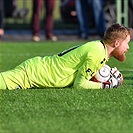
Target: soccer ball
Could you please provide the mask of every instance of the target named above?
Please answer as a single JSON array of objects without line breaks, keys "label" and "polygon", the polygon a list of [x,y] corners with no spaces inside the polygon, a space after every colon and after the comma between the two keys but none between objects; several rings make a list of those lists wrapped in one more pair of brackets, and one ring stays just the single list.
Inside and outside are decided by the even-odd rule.
[{"label": "soccer ball", "polygon": [[110,77],[110,73],[111,69],[108,65],[105,64],[96,74],[94,77],[96,81],[103,82],[104,82],[108,81]]},{"label": "soccer ball", "polygon": [[122,85],[122,84],[124,80],[122,73],[118,71],[116,67],[112,68],[111,68],[107,65],[106,64],[92,77],[91,81],[98,82],[104,82],[106,84],[106,88],[107,88],[107,84],[109,88],[116,88]]}]

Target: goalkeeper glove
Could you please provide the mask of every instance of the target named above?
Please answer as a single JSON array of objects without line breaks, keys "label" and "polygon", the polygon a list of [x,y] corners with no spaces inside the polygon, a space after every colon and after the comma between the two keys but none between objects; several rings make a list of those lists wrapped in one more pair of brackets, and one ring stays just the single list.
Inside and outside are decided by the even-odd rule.
[{"label": "goalkeeper glove", "polygon": [[123,77],[121,73],[118,71],[116,67],[115,68],[111,68],[110,74],[111,73],[109,80],[107,82],[103,82],[102,84],[102,88],[117,88],[122,85],[123,81]]}]

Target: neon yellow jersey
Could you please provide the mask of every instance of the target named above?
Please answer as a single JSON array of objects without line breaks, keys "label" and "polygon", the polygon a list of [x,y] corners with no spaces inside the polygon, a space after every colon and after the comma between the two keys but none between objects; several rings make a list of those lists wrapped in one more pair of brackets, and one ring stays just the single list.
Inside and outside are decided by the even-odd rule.
[{"label": "neon yellow jersey", "polygon": [[[14,69],[14,73],[16,68],[20,68],[18,69],[22,68],[25,72],[27,76],[28,80],[28,85],[20,82],[19,79],[15,79],[15,82],[19,85],[21,84],[21,87],[26,89],[28,88],[37,87],[41,88],[46,87],[65,87],[69,86],[74,85],[75,88],[91,89],[95,88],[96,89],[100,89],[101,87],[101,83],[97,83],[95,82],[89,81],[96,73],[105,63],[108,59],[106,47],[104,44],[102,44],[99,40],[97,41],[88,42],[85,44],[73,47],[69,49],[58,54],[52,56],[38,57],[32,58],[24,62]],[[3,77],[5,75],[6,77],[6,71],[4,75],[3,73]],[[8,87],[8,82],[7,85]]]}]

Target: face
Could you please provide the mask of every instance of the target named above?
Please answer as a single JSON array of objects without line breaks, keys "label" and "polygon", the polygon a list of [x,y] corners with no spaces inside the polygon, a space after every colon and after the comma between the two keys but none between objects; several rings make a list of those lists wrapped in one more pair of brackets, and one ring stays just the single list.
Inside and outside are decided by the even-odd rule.
[{"label": "face", "polygon": [[129,45],[128,44],[130,40],[130,36],[128,35],[125,40],[121,42],[119,41],[112,53],[112,57],[113,56],[118,60],[122,62],[126,60],[126,55],[125,54],[128,50],[129,49]]}]

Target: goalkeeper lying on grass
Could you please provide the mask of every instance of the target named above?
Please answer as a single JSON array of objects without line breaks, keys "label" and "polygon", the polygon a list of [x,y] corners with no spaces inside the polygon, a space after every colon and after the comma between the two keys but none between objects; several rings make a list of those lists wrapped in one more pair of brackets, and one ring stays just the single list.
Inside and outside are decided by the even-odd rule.
[{"label": "goalkeeper lying on grass", "polygon": [[110,80],[107,82],[97,82],[91,81],[91,78],[97,73],[100,68],[102,68],[108,59],[113,56],[114,57],[118,60],[122,62],[126,59],[125,53],[128,51],[129,47],[128,43],[131,39],[133,34],[133,30],[124,26],[118,24],[114,24],[106,30],[104,36],[102,40],[92,41],[93,42],[88,42],[85,44],[73,47],[58,54],[51,56],[37,57],[29,59],[24,62],[15,68],[15,69],[0,73],[0,89],[7,89],[11,90],[16,89],[42,88],[49,87],[67,87],[74,86],[74,88],[92,89],[109,88],[116,88],[120,86],[122,84],[122,77],[120,77],[121,80],[117,83],[113,81],[115,80]]}]

